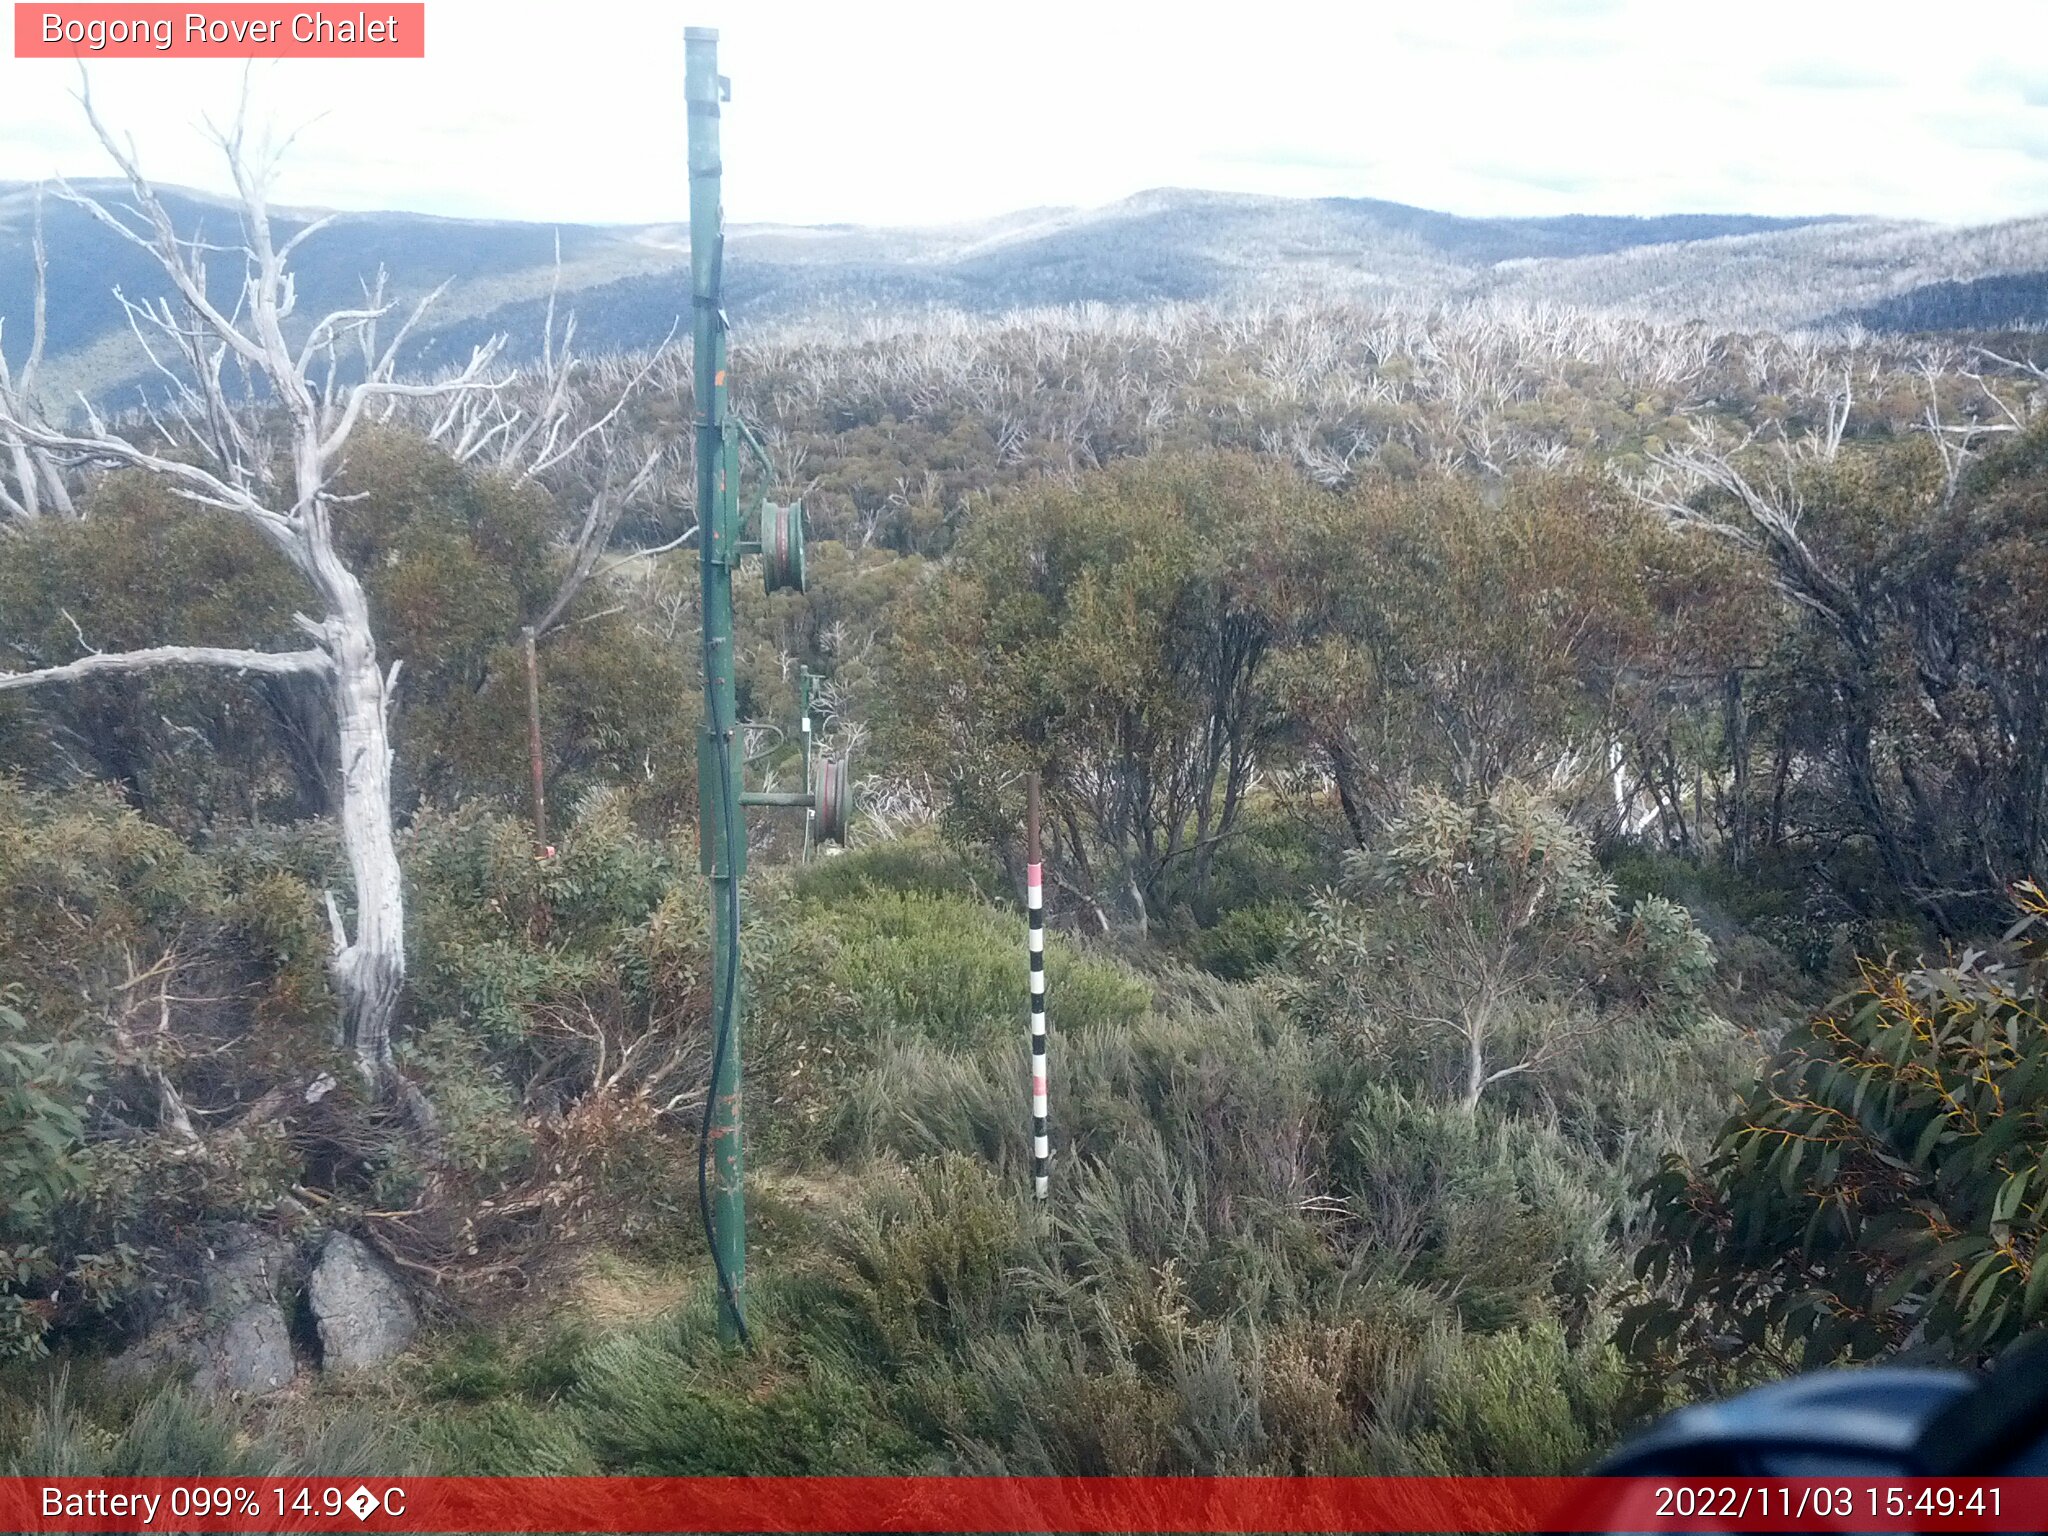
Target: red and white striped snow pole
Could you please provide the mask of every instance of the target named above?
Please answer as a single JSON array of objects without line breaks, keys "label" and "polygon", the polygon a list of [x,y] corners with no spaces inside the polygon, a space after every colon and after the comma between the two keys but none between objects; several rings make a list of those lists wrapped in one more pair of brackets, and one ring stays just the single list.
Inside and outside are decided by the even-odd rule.
[{"label": "red and white striped snow pole", "polygon": [[1039,777],[1035,773],[1030,776],[1028,796],[1027,867],[1028,957],[1029,965],[1031,1060],[1032,1165],[1036,1197],[1047,1197],[1049,1153],[1047,1063],[1047,1028],[1045,1004],[1043,879],[1040,828]]}]

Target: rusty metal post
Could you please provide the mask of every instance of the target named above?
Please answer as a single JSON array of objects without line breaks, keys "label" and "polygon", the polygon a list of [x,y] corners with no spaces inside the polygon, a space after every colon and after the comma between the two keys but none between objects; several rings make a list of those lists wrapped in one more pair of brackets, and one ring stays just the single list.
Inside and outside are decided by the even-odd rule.
[{"label": "rusty metal post", "polygon": [[533,829],[536,855],[545,856],[548,844],[536,637],[532,626],[524,629],[523,646],[526,679]]}]

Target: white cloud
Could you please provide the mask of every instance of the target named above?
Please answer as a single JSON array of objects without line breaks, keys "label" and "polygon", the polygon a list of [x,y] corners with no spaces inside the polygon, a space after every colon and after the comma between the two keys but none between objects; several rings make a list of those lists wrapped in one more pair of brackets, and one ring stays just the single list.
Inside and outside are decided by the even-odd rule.
[{"label": "white cloud", "polygon": [[[1378,196],[1470,213],[1851,211],[1972,221],[2048,211],[2048,91],[2011,64],[2041,32],[2036,0],[1987,0],[1934,44],[1921,0],[1403,0],[1267,0],[1259,6],[1052,0],[1014,6],[889,0],[428,0],[428,59],[257,64],[255,96],[281,124],[306,124],[279,185],[286,200],[467,215],[639,222],[675,218],[683,211],[681,61],[684,23],[717,24],[736,94],[727,119],[728,210],[739,220],[941,222],[1042,204],[1103,202],[1149,186],[1180,184],[1303,195]],[[231,110],[242,66],[172,58],[96,64],[93,84],[110,118],[134,133],[159,180],[219,185],[198,118]],[[103,172],[68,93],[76,81],[66,63],[0,59],[0,179]]]}]

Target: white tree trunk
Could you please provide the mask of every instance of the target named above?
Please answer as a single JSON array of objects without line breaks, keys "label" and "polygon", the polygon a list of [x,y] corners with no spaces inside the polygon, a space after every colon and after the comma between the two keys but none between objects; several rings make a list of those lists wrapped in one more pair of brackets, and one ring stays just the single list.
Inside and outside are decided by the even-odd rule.
[{"label": "white tree trunk", "polygon": [[1460,1107],[1468,1115],[1476,1114],[1478,1104],[1485,1089],[1493,1079],[1487,1068],[1487,1046],[1490,1033],[1494,994],[1489,988],[1480,1001],[1468,1010],[1465,1017],[1463,1033],[1466,1050],[1466,1080],[1460,1099]]},{"label": "white tree trunk", "polygon": [[1462,1110],[1467,1114],[1474,1114],[1488,1080],[1484,1054],[1484,1036],[1481,1028],[1475,1025],[1466,1035],[1467,1061],[1466,1082],[1460,1101]]},{"label": "white tree trunk", "polygon": [[405,932],[403,883],[393,832],[389,719],[397,668],[387,675],[380,666],[366,593],[335,547],[329,512],[327,476],[311,400],[306,398],[296,461],[297,516],[305,530],[303,567],[325,600],[326,618],[318,627],[333,666],[331,682],[338,739],[340,828],[353,879],[356,907],[353,939],[334,917],[332,970],[341,1000],[344,1036],[372,1089],[381,1089],[393,1074],[392,1035],[405,978]]},{"label": "white tree trunk", "polygon": [[[9,438],[8,446],[14,469],[17,501],[10,503],[24,520],[37,520],[41,514],[41,479],[27,447],[16,439]],[[0,484],[0,494],[4,494],[6,488]]]},{"label": "white tree trunk", "polygon": [[392,828],[387,679],[380,669],[368,624],[336,635],[333,685],[340,751],[340,824],[356,897],[354,939],[338,943],[332,970],[341,996],[345,1036],[366,1078],[378,1085],[392,1065],[391,1035],[405,976],[403,885]]}]

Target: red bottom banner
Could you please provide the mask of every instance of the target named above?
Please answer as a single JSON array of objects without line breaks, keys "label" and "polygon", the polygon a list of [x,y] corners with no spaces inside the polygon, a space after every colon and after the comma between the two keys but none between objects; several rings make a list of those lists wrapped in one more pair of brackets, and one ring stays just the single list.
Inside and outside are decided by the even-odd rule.
[{"label": "red bottom banner", "polygon": [[632,1532],[1180,1533],[1321,1532],[2048,1532],[2048,1478],[2003,1479],[1098,1477],[408,1478],[15,1478],[0,1478],[0,1532]]}]

